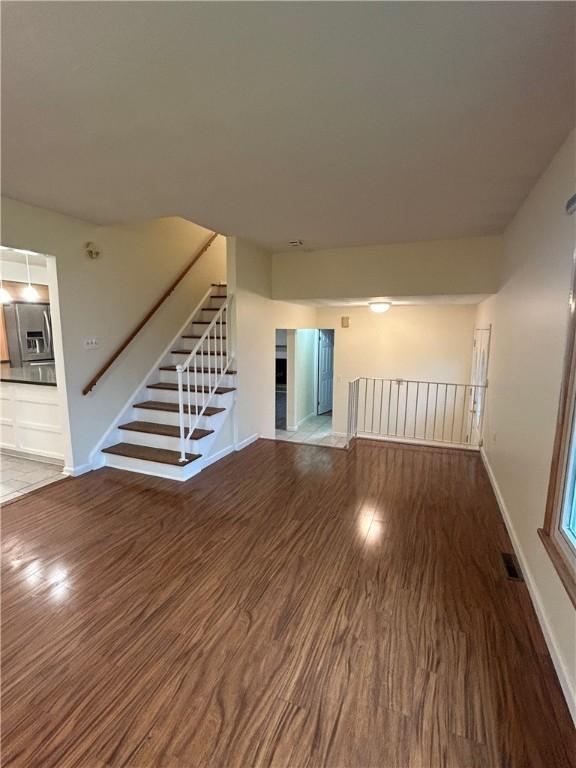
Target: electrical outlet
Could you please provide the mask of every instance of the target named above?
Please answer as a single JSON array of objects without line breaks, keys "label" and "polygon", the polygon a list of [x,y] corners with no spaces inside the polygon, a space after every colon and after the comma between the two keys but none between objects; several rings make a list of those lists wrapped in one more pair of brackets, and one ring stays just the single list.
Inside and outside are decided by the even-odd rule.
[{"label": "electrical outlet", "polygon": [[89,350],[93,350],[98,348],[99,346],[99,339],[97,338],[85,338],[83,342],[83,345],[85,349]]}]

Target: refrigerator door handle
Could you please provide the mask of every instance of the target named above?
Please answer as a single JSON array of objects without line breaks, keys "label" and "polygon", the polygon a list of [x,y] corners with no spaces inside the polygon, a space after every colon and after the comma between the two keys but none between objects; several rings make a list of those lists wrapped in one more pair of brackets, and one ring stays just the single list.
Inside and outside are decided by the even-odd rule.
[{"label": "refrigerator door handle", "polygon": [[43,311],[44,320],[46,327],[46,333],[48,341],[49,353],[53,354],[51,325],[47,310]]}]

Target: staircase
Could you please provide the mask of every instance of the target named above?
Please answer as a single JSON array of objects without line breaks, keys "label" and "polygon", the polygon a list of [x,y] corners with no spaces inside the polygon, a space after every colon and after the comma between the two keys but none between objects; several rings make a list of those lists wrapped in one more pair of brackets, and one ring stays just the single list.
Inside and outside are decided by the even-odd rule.
[{"label": "staircase", "polygon": [[[110,444],[100,450],[104,464],[115,468],[181,480],[186,480],[199,472],[208,462],[210,452],[217,435],[230,413],[234,400],[236,372],[224,364],[226,359],[230,363],[229,345],[226,340],[228,331],[226,320],[228,316],[227,290],[225,285],[214,283],[174,343],[167,350],[156,369],[148,377],[107,437]],[[196,347],[196,353],[189,359]]]}]

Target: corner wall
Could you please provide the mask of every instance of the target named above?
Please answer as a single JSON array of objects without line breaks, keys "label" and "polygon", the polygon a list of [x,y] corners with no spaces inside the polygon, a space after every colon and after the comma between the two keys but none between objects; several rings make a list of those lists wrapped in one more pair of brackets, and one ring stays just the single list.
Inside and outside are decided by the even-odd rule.
[{"label": "corner wall", "polygon": [[[77,470],[89,468],[90,453],[141,381],[199,301],[211,282],[226,280],[226,248],[223,236],[216,241],[88,396],[82,396],[82,388],[156,301],[210,234],[207,230],[181,218],[163,218],[131,225],[99,226],[3,197],[1,243],[8,247],[30,250],[55,257],[58,283],[67,399],[70,422],[73,466]],[[100,258],[90,261],[83,249],[88,241],[96,242],[103,252]],[[100,348],[86,351],[82,340],[92,337],[99,338]]]},{"label": "corner wall", "polygon": [[275,329],[316,328],[316,311],[313,307],[272,300],[271,295],[272,271],[271,252],[240,238],[229,238],[229,287],[235,298],[235,346],[238,374],[238,390],[236,412],[236,442],[239,447],[257,436],[274,438],[275,430]]},{"label": "corner wall", "polygon": [[478,325],[493,325],[484,433],[485,439],[484,452],[516,547],[568,702],[576,720],[576,613],[538,536],[537,530],[543,523],[562,372],[572,265],[575,245],[576,216],[568,217],[564,209],[566,201],[574,192],[576,145],[574,132],[558,153],[531,193],[505,233],[502,285],[500,293],[479,305]]}]

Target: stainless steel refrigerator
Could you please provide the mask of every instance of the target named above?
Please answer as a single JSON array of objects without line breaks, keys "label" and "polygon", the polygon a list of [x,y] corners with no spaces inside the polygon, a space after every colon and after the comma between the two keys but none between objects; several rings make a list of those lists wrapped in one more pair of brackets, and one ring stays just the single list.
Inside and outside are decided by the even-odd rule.
[{"label": "stainless steel refrigerator", "polygon": [[17,367],[38,362],[54,360],[52,325],[49,303],[34,303],[14,302],[3,306],[10,361],[11,367]]}]

